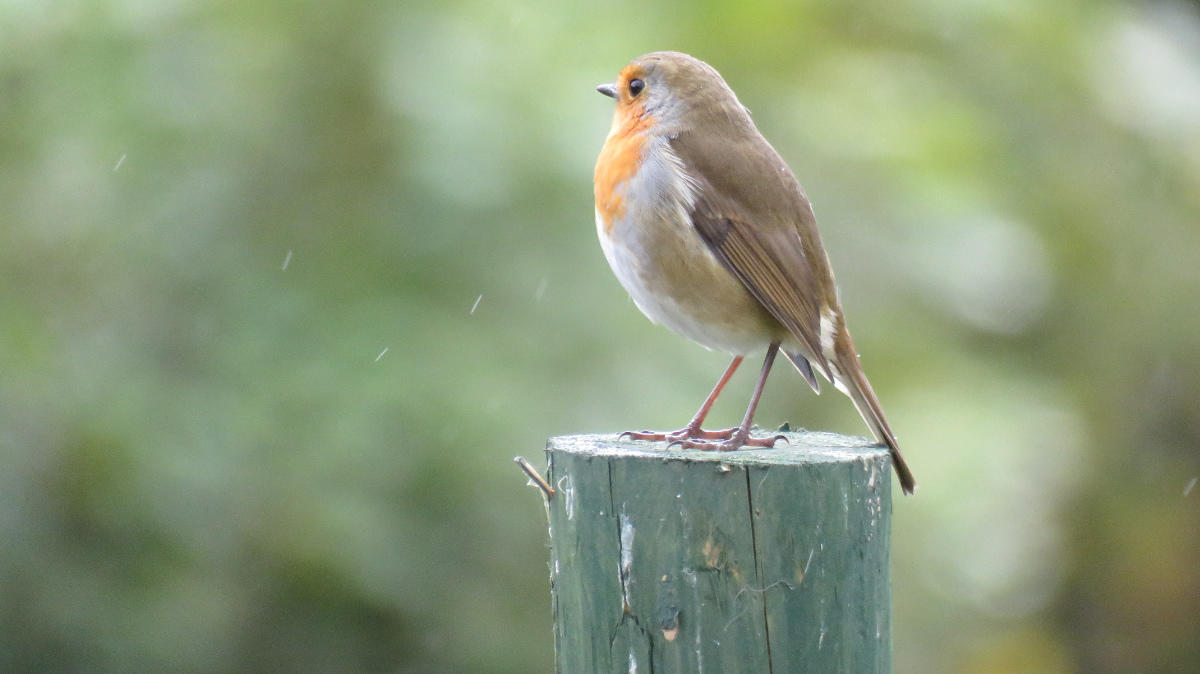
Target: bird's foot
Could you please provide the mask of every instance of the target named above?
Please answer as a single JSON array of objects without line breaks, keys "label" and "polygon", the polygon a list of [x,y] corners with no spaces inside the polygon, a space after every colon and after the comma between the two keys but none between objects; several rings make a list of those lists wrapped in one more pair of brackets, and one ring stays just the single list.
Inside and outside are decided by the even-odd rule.
[{"label": "bird's foot", "polygon": [[[677,445],[687,449],[696,449],[704,451],[733,451],[746,447],[756,447],[771,448],[780,440],[786,441],[786,436],[781,434],[760,438],[753,438],[749,430],[737,427],[719,430],[704,430],[698,427],[689,426],[672,432],[630,431],[622,433],[618,438],[626,439],[656,441],[668,441],[668,448]],[[711,442],[718,440],[723,442]]]},{"label": "bird's foot", "polygon": [[675,440],[667,446],[678,445],[686,449],[696,449],[704,451],[735,451],[747,447],[773,448],[776,442],[780,440],[786,441],[786,436],[780,434],[759,438],[752,437],[749,429],[732,429],[731,435],[722,442],[701,442],[690,439]]},{"label": "bird's foot", "polygon": [[618,439],[626,439],[656,441],[667,441],[672,444],[690,441],[695,439],[710,440],[727,440],[734,436],[739,429],[735,427],[721,430],[705,430],[697,426],[689,426],[678,430],[669,432],[639,431],[641,432],[627,431],[620,435]]}]

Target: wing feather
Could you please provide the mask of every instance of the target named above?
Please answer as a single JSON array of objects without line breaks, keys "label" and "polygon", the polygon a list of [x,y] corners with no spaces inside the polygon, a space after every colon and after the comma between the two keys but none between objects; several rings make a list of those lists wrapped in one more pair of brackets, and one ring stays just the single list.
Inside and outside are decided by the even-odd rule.
[{"label": "wing feather", "polygon": [[[697,186],[690,216],[694,227],[716,256],[752,294],[800,343],[807,357],[827,378],[831,376],[820,347],[820,312],[833,288],[833,281],[808,200],[783,160],[763,141],[757,154],[728,140],[713,145],[698,143],[693,136],[684,133],[672,140],[672,148]],[[772,183],[780,184],[784,189],[755,189]],[[719,176],[737,176],[725,180]]]}]

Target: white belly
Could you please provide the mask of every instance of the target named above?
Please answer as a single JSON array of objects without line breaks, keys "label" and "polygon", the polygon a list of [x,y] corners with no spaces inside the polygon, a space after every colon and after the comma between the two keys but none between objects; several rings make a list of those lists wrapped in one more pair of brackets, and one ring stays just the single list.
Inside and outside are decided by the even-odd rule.
[{"label": "white belly", "polygon": [[650,150],[640,172],[623,185],[624,213],[608,227],[598,211],[595,219],[603,252],[619,281],[645,316],[708,348],[739,354],[754,352],[787,335],[728,269],[720,262],[697,233],[688,216],[691,205],[690,183],[682,173],[682,168],[663,144]]}]

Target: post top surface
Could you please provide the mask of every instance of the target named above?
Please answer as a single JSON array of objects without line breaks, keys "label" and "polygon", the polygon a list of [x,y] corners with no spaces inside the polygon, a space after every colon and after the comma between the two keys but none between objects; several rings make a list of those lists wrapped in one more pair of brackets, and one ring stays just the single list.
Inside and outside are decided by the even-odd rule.
[{"label": "post top surface", "polygon": [[794,431],[779,434],[786,438],[786,444],[780,442],[773,448],[746,448],[733,451],[707,451],[674,447],[667,448],[665,442],[619,439],[618,434],[586,434],[555,436],[548,439],[547,448],[576,454],[610,457],[614,456],[666,460],[677,460],[732,465],[795,465],[815,463],[834,463],[888,459],[888,448],[861,438],[826,432]]}]

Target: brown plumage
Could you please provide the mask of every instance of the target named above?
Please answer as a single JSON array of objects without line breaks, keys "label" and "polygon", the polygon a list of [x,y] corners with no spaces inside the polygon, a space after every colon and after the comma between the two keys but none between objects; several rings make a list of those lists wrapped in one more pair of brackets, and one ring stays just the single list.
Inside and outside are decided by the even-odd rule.
[{"label": "brown plumage", "polygon": [[[807,196],[786,164],[759,132],[745,109],[715,69],[688,55],[661,51],[634,59],[621,73],[617,82],[597,89],[618,100],[612,129],[596,166],[597,233],[613,270],[647,316],[706,346],[730,351],[736,358],[690,424],[676,433],[632,433],[634,437],[673,440],[704,449],[734,449],[743,445],[770,446],[776,438],[754,439],[748,433],[757,401],[777,350],[782,350],[818,393],[817,372],[849,396],[878,439],[889,447],[902,489],[910,494],[916,486],[876,396],[863,371],[842,314],[834,278]],[[742,356],[765,347],[768,355],[742,425],[728,431],[702,431],[699,424]]]}]

